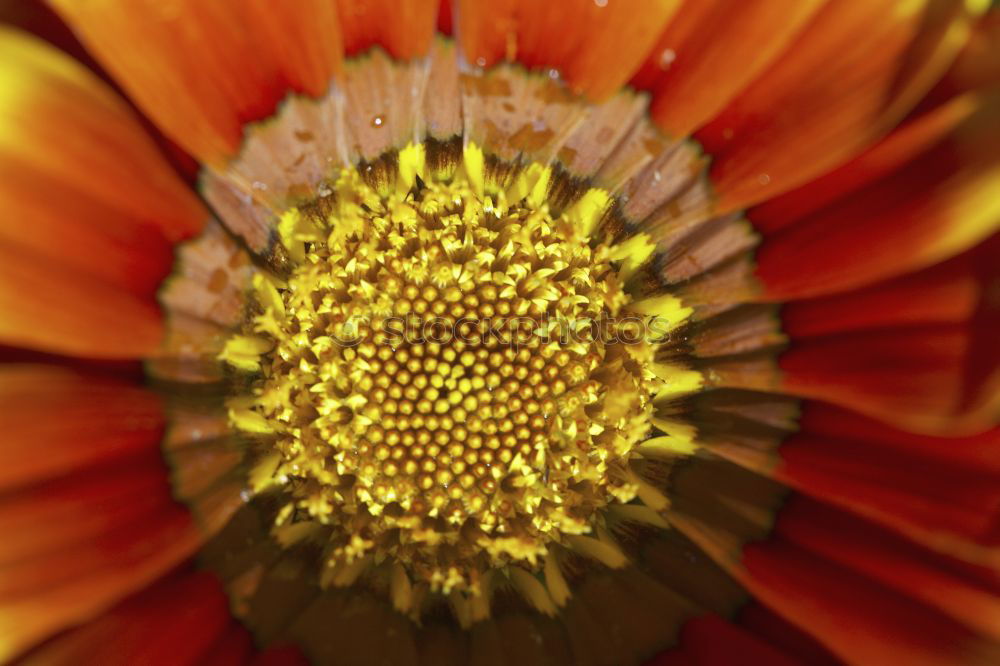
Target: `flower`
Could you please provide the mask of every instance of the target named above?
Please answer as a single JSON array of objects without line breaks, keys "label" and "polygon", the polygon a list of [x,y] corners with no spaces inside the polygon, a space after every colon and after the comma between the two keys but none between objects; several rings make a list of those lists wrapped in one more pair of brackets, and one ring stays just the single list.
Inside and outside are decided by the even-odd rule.
[{"label": "flower", "polygon": [[91,68],[25,32],[0,30],[0,400],[1,658],[34,663],[593,663],[995,663],[1000,657],[997,516],[1000,471],[997,273],[1000,175],[995,15],[982,2],[618,0],[459,2],[53,0],[51,4],[95,59]]}]

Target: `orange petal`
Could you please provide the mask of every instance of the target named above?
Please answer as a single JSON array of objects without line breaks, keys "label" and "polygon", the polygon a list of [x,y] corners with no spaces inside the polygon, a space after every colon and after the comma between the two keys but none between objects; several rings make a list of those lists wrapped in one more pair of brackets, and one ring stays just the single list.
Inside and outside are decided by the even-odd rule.
[{"label": "orange petal", "polygon": [[[252,0],[237,7],[245,14],[247,34],[255,43],[266,46],[268,64],[276,69],[285,88],[317,97],[326,91],[334,73],[338,71],[342,54],[342,46],[335,13],[329,2],[318,0],[299,1],[276,11],[273,3],[268,0]],[[279,87],[274,94],[283,93]]]},{"label": "orange petal", "polygon": [[55,366],[90,373],[94,376],[100,375],[109,379],[119,379],[139,384],[144,376],[144,368],[143,361],[139,359],[125,360],[87,359],[76,357],[69,357],[4,345],[0,345],[0,364],[10,365],[19,364],[32,364],[46,366]]},{"label": "orange petal", "polygon": [[[0,491],[50,478],[128,455],[146,451],[158,451],[164,428],[164,417],[159,398],[135,385],[58,367],[34,365],[0,365],[0,432],[4,433],[0,471]],[[40,449],[45,451],[45,455],[37,455]]]},{"label": "orange petal", "polygon": [[504,59],[518,62],[532,69],[556,69],[575,91],[596,100],[608,97],[629,80],[642,63],[663,27],[679,6],[678,0],[641,0],[617,1],[572,0],[559,3],[513,0],[485,3],[474,0],[460,0],[457,4],[457,33],[466,62],[485,68]]},{"label": "orange petal", "polygon": [[160,311],[151,299],[143,298],[114,287],[103,281],[54,264],[44,256],[0,245],[0,341],[10,344],[87,357],[114,358],[140,358],[155,352],[163,337],[163,324]]},{"label": "orange petal", "polygon": [[839,657],[849,663],[866,664],[945,664],[994,663],[998,657],[997,644],[985,640],[937,610],[920,604],[847,568],[841,567],[783,540],[777,539],[761,544],[754,544],[744,549],[742,581],[758,599],[816,638]]},{"label": "orange petal", "polygon": [[919,2],[833,0],[815,15],[782,57],[737,97],[696,136],[715,158],[710,174],[719,191],[721,212],[742,208],[792,188],[844,162],[898,121],[934,82],[966,38],[970,22],[964,3],[930,0]]},{"label": "orange petal", "polygon": [[723,0],[701,0],[688,3],[667,25],[632,84],[654,92],[650,112],[656,123],[671,136],[685,137],[720,112],[727,102],[748,84],[782,53],[821,4],[823,0],[750,0],[734,3]]},{"label": "orange petal", "polygon": [[770,300],[801,298],[845,290],[928,266],[969,248],[1000,228],[1000,199],[994,193],[1000,189],[1000,134],[995,131],[996,113],[1000,106],[1000,96],[975,100],[975,111],[944,140],[933,144],[900,168],[802,218],[766,238],[757,255],[757,275],[764,286],[764,297]]},{"label": "orange petal", "polygon": [[172,263],[172,243],[196,234],[208,215],[198,200],[171,169],[125,103],[89,71],[44,43],[8,29],[0,29],[0,205],[6,212],[0,224],[0,339],[6,343],[84,356],[140,357],[155,349],[162,335],[160,317],[153,295]]},{"label": "orange petal", "polygon": [[160,283],[170,271],[173,258],[173,244],[153,224],[113,209],[89,192],[77,190],[65,182],[56,181],[39,170],[28,167],[7,155],[0,155],[0,203],[5,209],[4,223],[0,223],[0,241],[4,246],[4,254],[24,251],[35,255],[45,263],[38,268],[77,273],[151,301]]},{"label": "orange petal", "polygon": [[232,631],[234,624],[228,611],[226,595],[221,585],[211,574],[183,572],[167,578],[114,608],[104,615],[47,643],[32,653],[22,662],[25,666],[94,664],[130,666],[136,664],[152,666],[194,666],[207,656],[217,640]]},{"label": "orange petal", "polygon": [[90,50],[148,116],[169,136],[199,160],[219,165],[239,150],[244,123],[268,117],[290,90],[319,96],[326,89],[339,64],[342,50],[336,12],[325,0],[300,0],[276,12],[267,0],[210,2],[187,0],[165,4],[157,0],[100,0],[84,2],[53,0],[54,6]]},{"label": "orange petal", "polygon": [[[5,211],[19,200],[21,192],[3,181],[18,169],[27,173],[17,186],[36,180],[28,195],[43,190],[58,202],[64,191],[90,203],[90,207],[100,205],[117,220],[128,220],[141,230],[145,225],[159,230],[172,242],[196,235],[207,216],[203,206],[168,165],[127,104],[91,72],[58,51],[36,39],[6,28],[0,31],[0,162],[6,170],[0,184],[0,195]],[[51,203],[35,214],[53,216],[59,213],[76,223],[75,209]],[[99,230],[103,222],[87,217],[87,222]],[[127,230],[108,224],[120,238]],[[69,232],[70,222],[63,220],[62,232]],[[20,221],[25,224],[37,224],[35,219]],[[4,221],[17,222],[9,214]]]},{"label": "orange petal", "polygon": [[353,0],[338,0],[337,8],[346,56],[353,56],[373,46],[383,46],[394,58],[406,60],[423,56],[428,53],[435,30],[439,7],[439,0],[413,0],[405,2],[394,0],[370,0],[364,3]]},{"label": "orange petal", "polygon": [[805,184],[766,201],[750,209],[747,214],[755,229],[768,236],[794,224],[827,205],[891,174],[947,138],[974,113],[982,102],[973,95],[966,95],[955,99],[906,123],[843,165]]}]

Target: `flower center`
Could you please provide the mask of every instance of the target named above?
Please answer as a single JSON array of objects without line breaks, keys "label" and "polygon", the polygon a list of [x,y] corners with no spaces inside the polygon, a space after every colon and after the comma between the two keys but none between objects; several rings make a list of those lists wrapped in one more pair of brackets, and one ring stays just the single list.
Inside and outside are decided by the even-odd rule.
[{"label": "flower center", "polygon": [[324,530],[330,582],[348,584],[364,569],[387,560],[434,591],[477,593],[484,574],[513,563],[533,571],[541,567],[551,545],[593,532],[602,507],[632,501],[640,488],[629,462],[650,428],[653,396],[661,382],[651,371],[654,347],[646,334],[647,321],[632,312],[616,245],[591,233],[609,197],[593,189],[566,211],[554,215],[544,197],[549,172],[535,165],[521,170],[522,185],[486,193],[473,168],[421,179],[423,153],[419,147],[401,154],[396,184],[381,182],[372,168],[345,171],[317,199],[284,214],[280,232],[295,266],[285,279],[258,276],[252,329],[230,339],[222,356],[231,364],[257,372],[250,395],[231,401],[231,418],[237,427],[271,437],[271,449],[251,475],[257,490],[279,485],[286,502],[276,516],[276,537]]}]

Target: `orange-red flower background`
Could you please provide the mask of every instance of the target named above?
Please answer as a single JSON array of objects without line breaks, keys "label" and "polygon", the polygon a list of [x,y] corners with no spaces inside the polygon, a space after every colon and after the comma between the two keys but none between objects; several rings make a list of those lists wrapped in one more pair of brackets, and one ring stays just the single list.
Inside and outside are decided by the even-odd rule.
[{"label": "orange-red flower background", "polygon": [[[178,495],[162,450],[171,406],[144,386],[140,360],[162,356],[166,325],[157,294],[174,265],[176,243],[198,236],[211,212],[193,187],[201,164],[222,169],[241,146],[247,124],[269,117],[290,90],[320,96],[348,58],[378,45],[400,60],[425,54],[435,30],[462,35],[465,59],[486,67],[510,57],[529,67],[556,68],[575,92],[601,100],[626,85],[651,92],[650,117],[671,137],[692,136],[709,156],[714,215],[743,211],[762,242],[707,280],[677,283],[677,294],[695,303],[745,302],[729,332],[690,341],[717,388],[770,397],[799,411],[795,433],[767,446],[730,441],[710,426],[740,415],[708,400],[691,408],[700,415],[702,445],[730,465],[786,484],[792,493],[758,516],[765,536],[718,532],[693,508],[685,534],[755,598],[728,617],[708,612],[682,625],[677,646],[654,663],[986,663],[1000,655],[1000,343],[1000,12],[973,17],[964,3],[843,0],[656,2],[462,2],[454,24],[448,2],[370,2],[354,14],[324,0],[276,6],[265,1],[188,3],[59,1],[52,3],[74,31],[38,2],[0,1],[0,20],[41,36],[83,64],[74,66],[17,37],[0,45],[0,57],[16,56],[19,75],[0,79],[0,628],[0,658],[31,664],[303,664],[294,645],[261,651],[230,611],[223,585],[191,564],[206,536]],[[503,663],[544,658],[516,647],[518,630],[502,624],[462,655]],[[621,637],[585,647],[596,663],[646,659]],[[666,246],[689,230],[652,224]],[[764,341],[787,346],[764,354]],[[150,18],[175,8],[169,22]]]}]

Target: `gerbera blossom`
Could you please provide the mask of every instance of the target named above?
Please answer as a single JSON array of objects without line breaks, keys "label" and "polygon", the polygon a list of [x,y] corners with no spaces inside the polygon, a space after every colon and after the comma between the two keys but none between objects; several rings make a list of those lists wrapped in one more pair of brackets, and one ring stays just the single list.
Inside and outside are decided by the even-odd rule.
[{"label": "gerbera blossom", "polygon": [[0,31],[0,661],[29,664],[984,664],[1000,662],[1000,363],[1000,240],[1000,83],[997,19],[984,2],[875,0],[506,0],[500,2],[417,0],[50,0],[63,24]]}]

